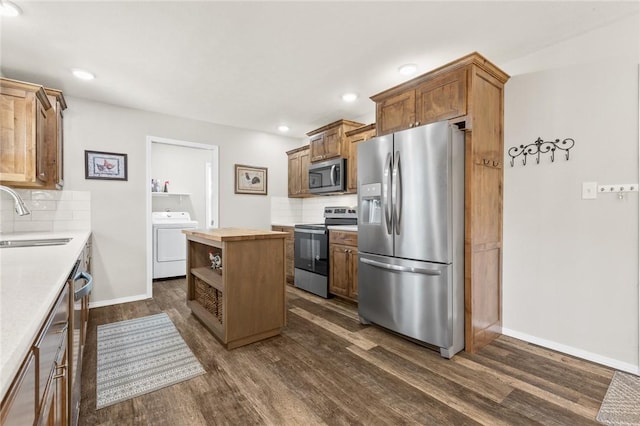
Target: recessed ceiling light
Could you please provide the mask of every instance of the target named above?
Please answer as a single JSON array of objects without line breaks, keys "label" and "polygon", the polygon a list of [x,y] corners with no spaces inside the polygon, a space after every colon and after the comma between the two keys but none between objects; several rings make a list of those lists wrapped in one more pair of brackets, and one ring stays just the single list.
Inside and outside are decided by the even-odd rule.
[{"label": "recessed ceiling light", "polygon": [[359,96],[355,93],[346,93],[342,95],[342,100],[345,102],[354,102],[358,97]]},{"label": "recessed ceiling light", "polygon": [[399,73],[403,75],[409,75],[414,74],[417,70],[417,65],[415,64],[405,64],[398,68]]},{"label": "recessed ceiling light", "polygon": [[13,3],[9,1],[0,1],[0,15],[3,16],[11,17],[15,17],[21,14],[22,12],[20,8],[16,5]]},{"label": "recessed ceiling light", "polygon": [[73,69],[72,72],[75,77],[82,80],[93,80],[95,77],[95,75],[85,70],[79,69]]},{"label": "recessed ceiling light", "polygon": [[284,133],[289,131],[291,129],[286,125],[282,124],[277,127],[278,131],[282,132]]}]

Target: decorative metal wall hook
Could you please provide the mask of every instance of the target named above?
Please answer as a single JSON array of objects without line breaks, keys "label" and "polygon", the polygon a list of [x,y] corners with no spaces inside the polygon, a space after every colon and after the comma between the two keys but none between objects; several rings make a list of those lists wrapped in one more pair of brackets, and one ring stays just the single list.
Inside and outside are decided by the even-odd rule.
[{"label": "decorative metal wall hook", "polygon": [[536,164],[539,164],[540,160],[540,155],[551,152],[551,162],[555,162],[555,152],[557,149],[565,151],[565,159],[569,161],[569,155],[570,149],[574,146],[575,142],[572,138],[567,138],[562,141],[555,139],[555,141],[543,141],[539,136],[536,141],[527,145],[521,145],[517,147],[511,147],[508,151],[509,156],[511,157],[510,164],[513,168],[515,158],[521,155],[523,155],[522,164],[526,165],[528,155],[536,155]]}]

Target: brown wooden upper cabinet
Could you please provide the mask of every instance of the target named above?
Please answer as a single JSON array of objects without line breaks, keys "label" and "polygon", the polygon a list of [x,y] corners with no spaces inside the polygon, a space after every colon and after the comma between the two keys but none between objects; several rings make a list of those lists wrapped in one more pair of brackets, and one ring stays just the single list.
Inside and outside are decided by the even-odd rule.
[{"label": "brown wooden upper cabinet", "polygon": [[377,135],[382,135],[433,122],[447,120],[465,130],[465,351],[476,352],[502,333],[501,308],[503,162],[504,154],[503,129],[504,85],[510,77],[481,55],[475,52],[371,97],[376,104]]},{"label": "brown wooden upper cabinet", "polygon": [[310,162],[315,162],[342,156],[347,157],[346,136],[346,132],[363,126],[365,124],[342,119],[307,133],[310,138],[309,142],[310,150]]},{"label": "brown wooden upper cabinet", "polygon": [[45,91],[51,104],[52,108],[47,119],[46,131],[45,136],[47,148],[47,160],[50,170],[50,174],[47,186],[51,189],[61,189],[64,185],[63,143],[64,138],[63,129],[63,111],[68,107],[62,92],[55,89],[45,88]]},{"label": "brown wooden upper cabinet", "polygon": [[377,131],[378,135],[388,134],[399,130],[457,117],[465,115],[467,110],[466,97],[467,69],[462,69],[429,78],[423,81],[419,78],[410,81],[398,94],[397,90],[399,86],[370,98],[376,102],[376,111]]},{"label": "brown wooden upper cabinet", "polygon": [[62,149],[63,144],[62,121],[62,111],[67,107],[62,92],[52,89],[46,89],[39,85],[4,78],[0,78],[0,184],[24,188],[60,189],[62,185]]},{"label": "brown wooden upper cabinet", "polygon": [[309,190],[308,178],[309,158],[310,149],[308,145],[287,152],[288,158],[288,196],[294,198],[306,197],[310,195]]},{"label": "brown wooden upper cabinet", "polygon": [[361,142],[376,136],[376,124],[374,123],[346,132],[347,142],[347,193],[357,193],[357,145]]}]

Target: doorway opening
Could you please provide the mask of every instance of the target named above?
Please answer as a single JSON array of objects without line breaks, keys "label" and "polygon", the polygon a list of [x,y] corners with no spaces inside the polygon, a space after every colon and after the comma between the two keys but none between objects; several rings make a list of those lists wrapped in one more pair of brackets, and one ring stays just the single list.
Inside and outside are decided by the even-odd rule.
[{"label": "doorway opening", "polygon": [[210,229],[219,227],[219,146],[157,137],[147,136],[146,164],[147,180],[146,200],[147,252],[147,297],[152,297],[153,287],[155,246],[154,241],[154,230],[156,226],[152,221],[152,212],[186,212],[190,217],[190,221],[196,221],[199,229]]}]

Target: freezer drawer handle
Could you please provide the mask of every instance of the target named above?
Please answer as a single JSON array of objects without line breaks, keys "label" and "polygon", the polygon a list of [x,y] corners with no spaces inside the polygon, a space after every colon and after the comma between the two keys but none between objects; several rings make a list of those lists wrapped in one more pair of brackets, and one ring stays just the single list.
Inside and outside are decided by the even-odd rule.
[{"label": "freezer drawer handle", "polygon": [[430,275],[441,275],[441,270],[428,269],[412,267],[407,267],[389,264],[376,261],[364,258],[359,259],[364,263],[372,266],[394,271],[405,272],[410,272],[419,274]]},{"label": "freezer drawer handle", "polygon": [[74,300],[78,300],[88,294],[92,289],[92,285],[93,277],[88,273],[83,271],[78,274],[74,279],[75,282],[81,279],[85,279],[87,281],[85,285],[76,291],[74,293]]}]

